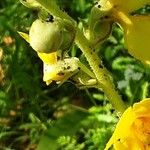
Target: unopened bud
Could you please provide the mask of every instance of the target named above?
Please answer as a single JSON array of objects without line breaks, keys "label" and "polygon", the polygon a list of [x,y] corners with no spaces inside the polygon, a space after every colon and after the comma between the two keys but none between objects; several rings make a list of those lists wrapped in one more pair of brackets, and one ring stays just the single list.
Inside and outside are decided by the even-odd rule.
[{"label": "unopened bud", "polygon": [[29,42],[31,46],[34,50],[38,52],[49,53],[53,52],[59,49],[60,46],[62,42],[62,33],[60,25],[56,22],[58,21],[50,22],[48,22],[42,21],[38,19],[35,21],[34,21],[30,29],[29,34]]}]

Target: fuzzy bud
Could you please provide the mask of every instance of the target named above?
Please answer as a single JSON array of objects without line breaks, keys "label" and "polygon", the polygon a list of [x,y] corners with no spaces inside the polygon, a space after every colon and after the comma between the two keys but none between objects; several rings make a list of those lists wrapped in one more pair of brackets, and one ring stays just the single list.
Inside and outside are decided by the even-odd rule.
[{"label": "fuzzy bud", "polygon": [[34,50],[38,52],[49,53],[53,52],[58,50],[62,42],[62,34],[61,27],[57,22],[57,21],[52,22],[48,22],[42,21],[38,19],[35,21],[34,21],[30,29],[29,34],[29,42],[31,46]]}]

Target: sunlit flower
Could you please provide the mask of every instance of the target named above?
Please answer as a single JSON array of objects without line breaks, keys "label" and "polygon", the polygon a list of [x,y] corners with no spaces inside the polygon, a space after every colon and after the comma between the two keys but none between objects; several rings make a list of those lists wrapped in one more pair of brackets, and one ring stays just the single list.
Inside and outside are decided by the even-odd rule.
[{"label": "sunlit flower", "polygon": [[150,150],[150,98],[146,99],[145,99],[138,103],[136,103],[132,106],[134,107],[130,107],[125,111],[120,119],[112,136],[108,142],[105,149],[106,150],[113,146],[114,149],[117,150]]}]

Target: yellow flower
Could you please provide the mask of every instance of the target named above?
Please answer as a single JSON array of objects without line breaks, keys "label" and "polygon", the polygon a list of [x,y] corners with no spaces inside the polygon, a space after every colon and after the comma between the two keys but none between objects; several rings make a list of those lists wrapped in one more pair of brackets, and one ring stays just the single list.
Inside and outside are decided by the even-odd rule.
[{"label": "yellow flower", "polygon": [[113,6],[118,7],[116,8],[120,11],[126,12],[124,13],[129,13],[142,7],[146,5],[150,4],[150,0],[109,0],[109,1]]},{"label": "yellow flower", "polygon": [[63,80],[65,76],[65,74],[63,73],[59,73],[57,69],[57,64],[45,64],[44,62],[43,67],[43,81],[46,82],[47,86],[48,85],[53,81],[57,81],[55,82]]},{"label": "yellow flower", "polygon": [[135,14],[137,15],[131,15],[131,13],[141,8],[146,5],[150,5],[150,0],[102,0],[99,2],[102,3],[101,1],[105,1],[103,8],[104,7],[108,6],[111,10],[109,16],[111,18],[116,22],[120,24],[124,31],[124,36],[125,44],[128,49],[128,50],[131,55],[145,63],[150,64],[150,15],[141,15]]},{"label": "yellow flower", "polygon": [[150,98],[140,101],[139,103],[136,103],[132,106],[134,107],[130,107],[125,111],[120,119],[112,136],[108,142],[106,146],[105,150],[108,150],[112,145],[114,149],[115,150],[150,150]]},{"label": "yellow flower", "polygon": [[57,63],[58,65],[57,61],[58,63],[57,58],[57,52],[49,53],[41,53],[37,52],[37,53],[39,57],[43,62],[43,81],[46,82],[47,86],[48,85],[53,81],[59,81],[63,79],[64,78],[64,74],[60,74],[57,69]]},{"label": "yellow flower", "polygon": [[41,53],[37,52],[37,53],[39,57],[43,62],[43,63],[50,64],[56,64],[57,62],[57,53],[56,52],[50,53]]}]

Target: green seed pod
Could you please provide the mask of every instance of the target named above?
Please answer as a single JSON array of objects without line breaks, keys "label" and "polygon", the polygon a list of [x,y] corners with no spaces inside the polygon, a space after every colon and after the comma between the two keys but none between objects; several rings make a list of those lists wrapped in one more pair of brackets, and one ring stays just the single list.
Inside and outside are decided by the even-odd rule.
[{"label": "green seed pod", "polygon": [[54,22],[48,22],[42,21],[38,19],[35,21],[34,21],[30,29],[29,34],[29,42],[32,48],[36,51],[46,53],[50,53],[58,50],[59,49],[62,42],[62,28],[54,19]]}]

